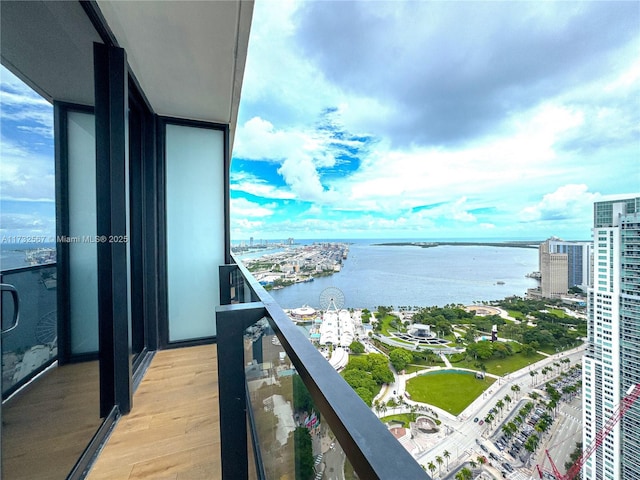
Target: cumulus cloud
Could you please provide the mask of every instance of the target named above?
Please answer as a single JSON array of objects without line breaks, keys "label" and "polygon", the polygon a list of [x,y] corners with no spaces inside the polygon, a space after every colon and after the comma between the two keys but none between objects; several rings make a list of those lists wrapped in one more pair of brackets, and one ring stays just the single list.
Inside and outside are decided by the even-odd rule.
[{"label": "cumulus cloud", "polygon": [[278,171],[283,177],[292,190],[296,194],[296,198],[303,200],[321,200],[325,191],[323,186],[320,181],[319,175],[315,166],[310,158],[301,154],[298,158],[289,158],[284,161]]},{"label": "cumulus cloud", "polygon": [[520,213],[520,217],[522,221],[555,220],[574,220],[577,218],[584,218],[585,214],[589,218],[588,213],[593,207],[593,203],[600,198],[599,194],[589,192],[587,185],[581,184],[570,184],[560,187],[552,193],[545,194],[541,201],[533,205],[528,206],[522,209]]},{"label": "cumulus cloud", "polygon": [[1,67],[0,96],[0,101],[2,105],[2,117],[4,122],[14,122],[20,125],[17,127],[26,130],[30,130],[47,138],[53,138],[53,112],[52,105],[47,101],[41,97],[4,67]]},{"label": "cumulus cloud", "polygon": [[231,215],[235,217],[263,217],[273,215],[273,210],[276,205],[262,205],[255,202],[251,202],[244,198],[232,198],[230,201],[230,207]]},{"label": "cumulus cloud", "polygon": [[55,179],[53,151],[50,156],[34,153],[3,136],[0,148],[0,154],[2,158],[0,165],[0,188],[3,200],[50,202],[55,202]]},{"label": "cumulus cloud", "polygon": [[[539,3],[479,2],[376,2],[375,9],[365,2],[307,2],[295,11],[296,40],[329,81],[354,96],[376,99],[387,106],[383,133],[391,136],[395,145],[420,144],[449,145],[495,131],[511,112],[530,109],[541,101],[599,77],[619,63],[618,50],[637,38],[638,10],[632,2]],[[371,115],[373,128],[379,126],[379,115]]]},{"label": "cumulus cloud", "polygon": [[301,200],[310,200],[331,203],[335,198],[329,188],[325,188],[321,180],[320,170],[337,167],[338,163],[334,152],[341,153],[344,148],[359,149],[364,140],[356,141],[336,135],[336,125],[326,124],[321,128],[304,127],[300,128],[278,129],[270,122],[255,116],[241,125],[238,131],[234,156],[248,160],[259,160],[279,164],[277,171],[282,177],[295,197]]},{"label": "cumulus cloud", "polygon": [[34,209],[24,212],[8,211],[4,207],[0,216],[0,232],[4,237],[19,236],[43,236],[49,238],[54,238],[56,231],[56,225],[53,211],[44,212],[40,209]]},{"label": "cumulus cloud", "polygon": [[287,189],[279,188],[274,185],[269,183],[265,180],[247,172],[232,171],[230,175],[230,188],[232,191],[243,192],[259,197],[270,199],[291,199],[295,198],[295,194],[291,190]]}]

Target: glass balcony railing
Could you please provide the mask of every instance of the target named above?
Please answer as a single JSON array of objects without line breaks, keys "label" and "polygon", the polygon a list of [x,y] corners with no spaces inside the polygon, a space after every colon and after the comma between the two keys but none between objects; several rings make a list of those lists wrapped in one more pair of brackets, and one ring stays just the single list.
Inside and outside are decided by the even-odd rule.
[{"label": "glass balcony railing", "polygon": [[[53,362],[57,356],[57,336],[56,263],[5,270],[0,273],[0,283],[14,287],[19,296],[19,320],[16,327],[2,334],[2,397],[5,398]],[[3,320],[12,316],[14,303],[3,297],[2,308],[2,316]]]},{"label": "glass balcony railing", "polygon": [[299,479],[326,478],[397,479],[430,478],[421,467],[331,366],[272,298],[241,264],[221,266],[221,307],[217,310],[220,420],[222,468],[223,478],[244,479]]}]

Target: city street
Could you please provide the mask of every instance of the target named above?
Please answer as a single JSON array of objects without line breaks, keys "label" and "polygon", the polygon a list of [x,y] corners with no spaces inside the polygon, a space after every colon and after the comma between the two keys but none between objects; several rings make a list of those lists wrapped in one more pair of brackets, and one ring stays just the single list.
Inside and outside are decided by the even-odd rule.
[{"label": "city street", "polygon": [[534,469],[536,465],[541,465],[545,471],[551,472],[552,470],[548,460],[545,455],[545,450],[549,450],[551,456],[558,469],[562,472],[565,472],[564,463],[568,460],[571,453],[575,450],[576,442],[582,442],[581,411],[581,397],[576,397],[568,404],[564,402],[560,404],[559,414],[550,432],[550,435],[545,435],[536,455],[531,464]]}]

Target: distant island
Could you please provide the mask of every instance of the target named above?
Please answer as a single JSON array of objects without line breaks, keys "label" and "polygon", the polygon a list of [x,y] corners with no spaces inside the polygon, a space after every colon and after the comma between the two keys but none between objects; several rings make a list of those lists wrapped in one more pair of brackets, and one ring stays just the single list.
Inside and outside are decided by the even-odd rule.
[{"label": "distant island", "polygon": [[520,241],[498,242],[468,242],[463,241],[459,242],[393,242],[373,244],[375,246],[416,246],[422,248],[429,248],[441,246],[486,246],[520,248],[527,248],[538,249],[542,241]]}]

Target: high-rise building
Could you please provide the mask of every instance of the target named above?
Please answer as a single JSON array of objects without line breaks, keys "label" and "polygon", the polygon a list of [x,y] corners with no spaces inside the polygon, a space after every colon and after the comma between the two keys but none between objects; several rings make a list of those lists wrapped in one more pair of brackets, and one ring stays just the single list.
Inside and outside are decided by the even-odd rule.
[{"label": "high-rise building", "polygon": [[567,254],[567,274],[568,288],[576,286],[581,287],[586,291],[588,280],[590,277],[590,258],[592,242],[586,242],[566,241],[556,238],[552,238],[547,240],[549,252],[555,254]]},{"label": "high-rise building", "polygon": [[542,243],[539,248],[539,263],[541,275],[541,296],[545,298],[558,298],[563,295],[566,295],[568,291],[568,253],[556,253],[551,250],[550,245],[551,239]]},{"label": "high-rise building", "polygon": [[[583,363],[583,446],[590,445],[611,416],[631,385],[640,384],[640,195],[628,195],[594,203],[593,243],[594,262],[592,282],[588,289],[588,346]],[[640,405],[635,404],[615,426],[606,437],[601,447],[594,452],[583,467],[583,480],[634,480],[640,478]]]}]

